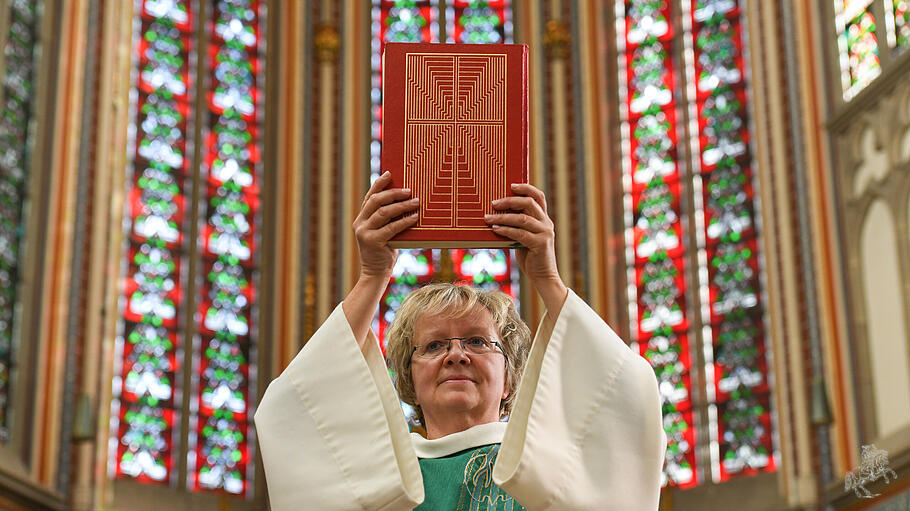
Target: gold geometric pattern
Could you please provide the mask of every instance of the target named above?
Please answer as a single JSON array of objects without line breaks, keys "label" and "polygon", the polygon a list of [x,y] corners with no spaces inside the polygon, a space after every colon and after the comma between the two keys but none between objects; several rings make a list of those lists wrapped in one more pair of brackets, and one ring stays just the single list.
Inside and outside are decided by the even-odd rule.
[{"label": "gold geometric pattern", "polygon": [[408,53],[406,57],[404,116],[405,141],[404,186],[412,189],[413,195],[421,199],[418,224],[412,229],[432,229],[445,228],[459,230],[488,229],[483,214],[492,213],[491,201],[506,196],[506,95],[506,56],[482,54],[436,54]]}]

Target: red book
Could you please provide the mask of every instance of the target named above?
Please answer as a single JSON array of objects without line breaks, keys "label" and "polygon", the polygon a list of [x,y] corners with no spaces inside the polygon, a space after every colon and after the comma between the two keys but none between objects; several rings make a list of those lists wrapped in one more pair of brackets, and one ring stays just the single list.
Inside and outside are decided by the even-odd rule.
[{"label": "red book", "polygon": [[416,43],[386,43],[383,55],[383,113],[381,169],[392,174],[392,187],[409,188],[420,201],[418,223],[391,239],[390,246],[398,248],[490,248],[515,246],[514,242],[493,232],[484,220],[484,214],[494,213],[490,202],[511,194],[510,183],[528,183],[528,121],[527,46],[508,44],[479,45]]}]

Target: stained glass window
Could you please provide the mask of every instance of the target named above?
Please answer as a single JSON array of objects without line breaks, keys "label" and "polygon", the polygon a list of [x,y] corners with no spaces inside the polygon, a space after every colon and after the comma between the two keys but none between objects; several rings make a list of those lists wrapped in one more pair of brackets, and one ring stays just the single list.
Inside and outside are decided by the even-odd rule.
[{"label": "stained glass window", "polygon": [[148,0],[143,5],[135,23],[139,26],[138,60],[131,188],[128,196],[127,213],[129,219],[127,268],[122,316],[122,335],[117,342],[117,358],[121,366],[115,374],[112,416],[114,425],[113,471],[116,475],[153,483],[173,482],[176,444],[181,412],[176,385],[182,365],[183,334],[178,329],[178,314],[184,299],[186,244],[185,240],[188,187],[187,179],[191,164],[187,143],[191,105],[188,94],[191,85],[189,59],[193,49],[194,30],[188,2],[170,2]]},{"label": "stained glass window", "polygon": [[[187,446],[187,488],[193,491],[217,491],[250,497],[254,465],[251,461],[251,383],[255,378],[255,330],[254,304],[256,299],[262,78],[262,6],[258,0],[219,0],[205,6],[208,47],[199,52],[196,14],[200,6],[190,0],[144,0],[135,21],[138,37],[130,189],[127,213],[128,234],[127,269],[112,410],[111,474],[149,483],[176,485],[177,446]],[[193,146],[189,141],[197,123],[202,125],[202,138],[198,143],[200,169],[193,168]],[[188,283],[190,246],[198,246],[197,285]],[[194,81],[191,62],[202,58],[207,74]],[[189,225],[189,211],[199,210],[199,227]],[[199,204],[191,204],[193,182],[199,182]],[[203,112],[193,111],[196,96],[205,97]],[[191,388],[182,388],[185,370],[190,370]],[[189,430],[181,430],[183,413],[188,413]],[[186,317],[194,317],[190,325],[183,324]]]},{"label": "stained glass window", "polygon": [[872,0],[835,0],[835,21],[838,37],[839,59],[844,100],[850,100],[881,73],[878,42],[875,34],[876,21],[871,9]]},{"label": "stained glass window", "polygon": [[511,13],[506,0],[494,0],[490,1],[474,0],[455,0],[448,3],[446,14],[447,24],[447,35],[446,42],[455,43],[483,44],[509,42],[512,38],[512,23],[509,17]]},{"label": "stained glass window", "polygon": [[508,250],[500,249],[453,249],[451,253],[456,281],[471,285],[483,289],[498,290],[514,296],[511,285],[518,275],[514,275],[515,265],[511,264]]},{"label": "stained glass window", "polygon": [[206,102],[208,121],[204,127],[204,154],[202,168],[204,177],[205,222],[200,231],[204,280],[198,302],[197,358],[195,362],[189,457],[191,489],[221,489],[234,494],[247,493],[254,469],[249,450],[252,430],[250,422],[254,350],[253,311],[257,258],[256,233],[260,196],[259,183],[261,114],[260,33],[259,1],[255,0],[233,0],[214,3],[207,66],[210,83]]},{"label": "stained glass window", "polygon": [[[709,475],[717,483],[736,475],[774,469],[764,340],[761,329],[756,238],[751,174],[739,2],[732,0],[629,0],[616,2],[619,63],[624,176],[628,289],[633,344],[655,369],[662,401],[665,430],[668,440],[663,484],[686,488],[700,484]],[[707,429],[712,466],[701,466],[696,443],[699,429]],[[695,381],[706,382],[706,400],[696,399]],[[705,368],[694,364],[698,348],[708,360]],[[690,219],[680,205],[691,202],[696,214]],[[681,41],[684,59],[681,63],[674,59]],[[686,143],[697,157],[687,160]],[[692,140],[685,139],[687,117]],[[695,227],[695,242],[686,234]]]},{"label": "stained glass window", "polygon": [[885,0],[886,22],[888,26],[888,41],[890,46],[901,51],[910,46],[910,0]]},{"label": "stained glass window", "polygon": [[708,299],[701,315],[705,348],[708,410],[710,419],[718,424],[710,429],[713,480],[723,481],[737,475],[774,470],[770,396],[766,347],[762,326],[755,203],[757,198],[753,189],[744,75],[742,26],[740,6],[737,2],[700,0],[692,3],[690,36],[686,45],[689,75],[695,87],[689,90],[689,103],[697,114],[693,119],[693,145],[700,156],[693,161],[693,183],[696,211],[702,212],[696,221],[696,234],[701,270],[707,262],[707,272],[700,271],[700,297]]},{"label": "stained glass window", "polygon": [[1,97],[4,112],[0,120],[0,442],[8,441],[10,430],[10,401],[12,397],[12,379],[14,375],[14,334],[17,330],[14,324],[19,273],[20,255],[24,222],[23,216],[28,184],[30,155],[32,140],[29,127],[33,120],[33,106],[36,84],[36,62],[40,54],[38,33],[42,11],[41,2],[21,0],[9,3],[9,23],[3,48],[5,56]]},{"label": "stained glass window", "polygon": [[[460,283],[500,290],[517,297],[517,275],[509,252],[502,250],[399,250],[400,255],[374,325],[381,340],[402,299],[411,291],[431,281],[447,268],[452,268],[446,277]],[[439,25],[439,5],[438,1],[392,0],[373,0],[372,108],[373,112],[371,159],[372,178],[378,177],[381,151],[381,75],[381,55],[384,42],[438,42],[442,31]],[[512,32],[510,3],[506,0],[490,1],[472,1],[456,0],[448,3],[446,17],[448,21],[446,41],[480,43],[511,42]]]},{"label": "stained glass window", "polygon": [[696,484],[697,463],[690,377],[692,356],[688,333],[689,321],[685,295],[690,286],[686,276],[685,243],[680,206],[682,190],[680,165],[678,161],[680,129],[677,114],[679,98],[675,96],[676,67],[672,57],[673,28],[670,5],[664,0],[641,0],[617,3],[617,30],[621,51],[620,66],[625,78],[621,90],[625,106],[622,111],[627,260],[628,265],[630,314],[634,339],[641,354],[649,359],[658,377],[668,443],[664,476],[669,484],[686,487]]}]

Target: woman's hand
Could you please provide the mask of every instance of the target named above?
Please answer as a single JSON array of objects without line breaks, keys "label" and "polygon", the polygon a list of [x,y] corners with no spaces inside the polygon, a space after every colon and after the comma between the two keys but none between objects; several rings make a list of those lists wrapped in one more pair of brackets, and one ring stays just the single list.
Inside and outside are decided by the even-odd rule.
[{"label": "woman's hand", "polygon": [[511,188],[516,195],[493,201],[493,208],[503,212],[484,216],[485,220],[490,224],[494,232],[520,243],[523,247],[516,249],[517,261],[521,270],[529,279],[537,290],[551,315],[557,315],[567,295],[568,290],[562,281],[558,271],[555,252],[555,233],[554,224],[547,214],[546,197],[542,191],[530,184],[512,183]]},{"label": "woman's hand", "polygon": [[357,342],[363,348],[366,341],[372,320],[381,298],[389,282],[397,257],[397,251],[388,245],[388,241],[397,234],[416,223],[417,215],[400,216],[418,208],[418,199],[410,199],[411,193],[409,189],[385,189],[391,182],[390,174],[386,172],[375,181],[365,196],[359,213],[353,223],[353,229],[357,240],[360,258],[360,277],[342,303],[343,310]]},{"label": "woman's hand", "polygon": [[397,218],[418,208],[418,198],[410,199],[411,191],[407,189],[385,189],[391,182],[390,172],[384,172],[373,184],[363,200],[360,212],[353,222],[353,229],[357,240],[360,256],[361,276],[389,278],[397,258],[397,251],[388,246],[388,241],[400,232],[416,223],[418,215],[409,215],[402,218]]}]

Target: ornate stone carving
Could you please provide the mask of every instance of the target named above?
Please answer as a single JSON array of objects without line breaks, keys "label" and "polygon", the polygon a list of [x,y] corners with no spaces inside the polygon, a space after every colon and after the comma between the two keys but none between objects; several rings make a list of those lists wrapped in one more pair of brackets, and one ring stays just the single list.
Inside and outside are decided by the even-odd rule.
[{"label": "ornate stone carving", "polygon": [[547,22],[543,40],[547,55],[552,59],[565,59],[568,55],[571,42],[571,35],[567,24],[559,20],[551,20]]},{"label": "ornate stone carving", "polygon": [[340,44],[340,40],[338,32],[334,26],[326,24],[316,25],[314,39],[314,46],[316,53],[316,57],[319,62],[332,62],[336,60]]}]

